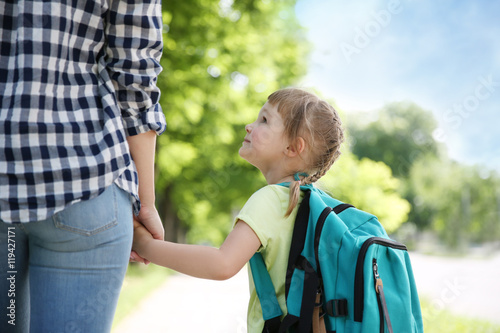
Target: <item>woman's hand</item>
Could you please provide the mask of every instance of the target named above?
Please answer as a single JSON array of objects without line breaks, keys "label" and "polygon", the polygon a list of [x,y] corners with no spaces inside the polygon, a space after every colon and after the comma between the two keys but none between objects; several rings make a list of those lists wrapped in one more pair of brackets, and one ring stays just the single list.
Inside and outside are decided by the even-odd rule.
[{"label": "woman's hand", "polygon": [[144,239],[144,232],[148,233],[148,238],[152,238],[157,239],[164,240],[164,228],[158,213],[154,206],[141,205],[141,209],[139,215],[136,217],[134,217],[134,245],[133,245],[130,257],[130,261],[134,261],[141,262],[145,263],[146,265],[150,263],[148,260],[140,256],[140,255],[136,249],[136,234],[137,232],[141,233],[141,239]]},{"label": "woman's hand", "polygon": [[164,240],[164,228],[162,222],[156,209],[154,205],[150,206],[146,204],[142,205],[138,216],[134,219],[143,225],[150,233],[154,239]]}]

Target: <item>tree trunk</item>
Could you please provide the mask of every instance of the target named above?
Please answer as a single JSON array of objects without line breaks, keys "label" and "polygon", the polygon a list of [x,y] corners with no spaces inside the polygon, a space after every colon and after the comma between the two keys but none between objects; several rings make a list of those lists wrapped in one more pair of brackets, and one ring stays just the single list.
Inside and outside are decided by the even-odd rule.
[{"label": "tree trunk", "polygon": [[186,239],[186,229],[181,224],[181,222],[176,213],[172,200],[170,199],[172,194],[172,189],[169,185],[164,192],[160,194],[160,200],[158,203],[158,209],[163,222],[164,227],[165,231],[165,240],[173,242],[181,243],[185,243]]}]

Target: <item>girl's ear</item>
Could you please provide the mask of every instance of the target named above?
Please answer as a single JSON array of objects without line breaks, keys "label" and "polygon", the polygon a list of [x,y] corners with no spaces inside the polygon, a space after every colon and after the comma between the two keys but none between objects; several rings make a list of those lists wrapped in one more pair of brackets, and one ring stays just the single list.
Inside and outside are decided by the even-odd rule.
[{"label": "girl's ear", "polygon": [[301,154],[305,149],[305,141],[302,137],[299,137],[295,140],[294,144],[290,144],[290,145],[286,147],[286,155],[289,157],[294,157]]}]

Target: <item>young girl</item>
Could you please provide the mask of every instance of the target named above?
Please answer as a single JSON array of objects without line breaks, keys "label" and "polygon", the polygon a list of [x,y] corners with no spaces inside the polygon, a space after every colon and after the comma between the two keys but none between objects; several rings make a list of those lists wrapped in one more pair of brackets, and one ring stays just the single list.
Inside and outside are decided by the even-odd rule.
[{"label": "young girl", "polygon": [[[142,257],[154,263],[195,277],[219,280],[228,279],[237,273],[246,264],[256,251],[260,251],[264,259],[274,285],[282,311],[286,315],[285,292],[285,275],[297,207],[301,198],[300,185],[314,183],[326,173],[340,154],[339,149],[344,137],[340,119],[333,107],[316,96],[303,90],[290,88],[281,90],[271,94],[261,110],[256,121],[246,126],[246,135],[239,151],[240,156],[259,169],[269,184],[253,194],[236,217],[234,227],[219,249],[204,246],[179,244],[154,239],[147,230],[136,222],[135,227],[133,249]],[[256,294],[251,274],[249,274],[251,295],[248,312],[248,332],[262,332],[264,322],[260,303]],[[289,188],[276,184],[290,182]]]}]

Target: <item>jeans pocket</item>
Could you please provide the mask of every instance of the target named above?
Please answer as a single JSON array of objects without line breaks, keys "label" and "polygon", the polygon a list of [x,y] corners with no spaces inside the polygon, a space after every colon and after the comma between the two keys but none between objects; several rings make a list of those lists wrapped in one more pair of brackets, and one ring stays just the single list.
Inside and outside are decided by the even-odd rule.
[{"label": "jeans pocket", "polygon": [[68,207],[54,216],[54,224],[56,228],[86,236],[91,236],[111,228],[118,224],[117,217],[117,201],[116,194],[117,189],[115,184],[113,184],[97,197],[92,199],[76,203]]}]

